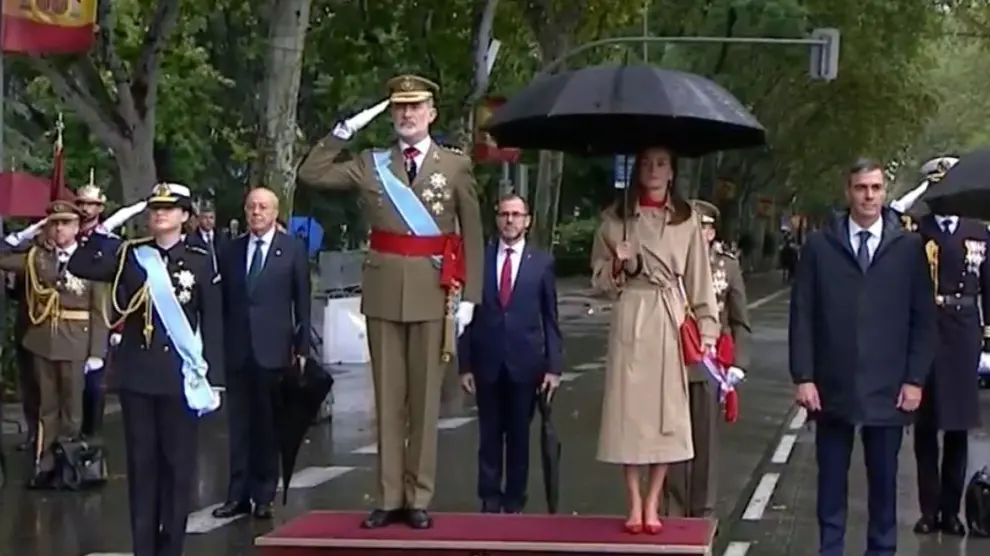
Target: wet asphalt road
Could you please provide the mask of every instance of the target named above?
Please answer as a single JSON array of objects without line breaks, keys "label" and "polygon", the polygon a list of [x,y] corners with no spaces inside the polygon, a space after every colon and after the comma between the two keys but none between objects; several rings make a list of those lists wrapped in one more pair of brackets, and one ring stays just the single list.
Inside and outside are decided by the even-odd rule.
[{"label": "wet asphalt road", "polygon": [[[187,556],[227,556],[252,554],[251,541],[276,525],[312,509],[369,509],[374,507],[373,490],[374,443],[370,376],[363,367],[337,367],[333,421],[312,428],[299,460],[287,507],[277,507],[275,522],[260,522],[245,518],[229,521],[214,520],[209,512],[223,500],[226,488],[227,440],[223,413],[205,418],[201,433],[195,511],[190,517]],[[749,284],[754,320],[755,359],[742,398],[743,415],[737,424],[724,427],[720,472],[719,515],[725,522],[723,542],[754,532],[731,524],[741,515],[790,417],[792,392],[786,369],[786,297],[776,276],[756,276]],[[101,553],[130,554],[121,424],[115,417],[109,417],[106,433],[112,479],[101,490],[84,493],[37,493],[22,489],[25,470],[16,453],[10,453],[11,479],[0,495],[0,555],[77,556]],[[595,462],[607,318],[602,302],[588,299],[586,291],[561,287],[561,317],[565,335],[567,373],[556,403],[557,424],[564,446],[562,512],[622,514],[624,507],[617,469]],[[442,511],[475,511],[476,429],[472,407],[460,412],[447,414],[441,422],[438,482],[434,509]],[[537,461],[532,462],[529,512],[545,512]],[[7,447],[19,440],[16,435],[5,435]]]}]

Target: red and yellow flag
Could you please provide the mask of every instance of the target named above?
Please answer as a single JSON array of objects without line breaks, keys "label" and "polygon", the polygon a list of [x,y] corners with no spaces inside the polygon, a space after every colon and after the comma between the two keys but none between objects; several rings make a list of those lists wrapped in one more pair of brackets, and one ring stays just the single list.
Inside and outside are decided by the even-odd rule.
[{"label": "red and yellow flag", "polygon": [[2,32],[0,42],[3,52],[37,54],[62,54],[85,53],[93,46],[95,39],[95,32],[97,0],[2,0]]}]

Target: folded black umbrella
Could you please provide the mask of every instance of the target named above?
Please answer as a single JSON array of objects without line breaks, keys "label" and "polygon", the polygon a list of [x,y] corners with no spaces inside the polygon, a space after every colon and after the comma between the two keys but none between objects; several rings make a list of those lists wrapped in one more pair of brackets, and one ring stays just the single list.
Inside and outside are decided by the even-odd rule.
[{"label": "folded black umbrella", "polygon": [[[964,156],[938,181],[929,186],[916,204],[926,206],[935,213],[952,215],[983,220],[990,220],[990,148],[983,148]],[[911,210],[912,215],[919,211]]]},{"label": "folded black umbrella", "polygon": [[496,110],[485,126],[501,147],[533,148],[563,151],[581,155],[632,154],[649,147],[664,146],[683,156],[693,157],[724,150],[761,146],[766,142],[766,131],[753,115],[731,94],[716,83],[695,74],[643,65],[628,66],[594,66],[538,78]]},{"label": "folded black umbrella", "polygon": [[560,485],[559,473],[562,447],[552,420],[552,411],[551,400],[552,396],[541,392],[538,396],[537,404],[541,418],[540,440],[541,460],[541,465],[548,511],[551,514],[556,514],[558,509]]},{"label": "folded black umbrella", "polygon": [[304,367],[295,366],[283,376],[276,401],[275,414],[275,424],[279,444],[283,491],[283,504],[287,503],[287,496],[298,453],[306,433],[313,422],[324,400],[332,388],[333,379],[320,363],[309,357]]}]

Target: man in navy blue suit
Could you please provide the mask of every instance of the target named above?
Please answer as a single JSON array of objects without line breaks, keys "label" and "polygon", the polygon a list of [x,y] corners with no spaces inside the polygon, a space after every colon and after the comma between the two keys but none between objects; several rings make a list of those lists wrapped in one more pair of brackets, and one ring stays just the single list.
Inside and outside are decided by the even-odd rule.
[{"label": "man in navy blue suit", "polygon": [[498,241],[490,244],[486,252],[482,303],[475,307],[473,319],[459,340],[461,383],[466,391],[476,396],[480,432],[478,462],[478,492],[484,513],[519,513],[525,505],[528,474],[530,427],[538,395],[550,396],[559,384],[562,362],[562,344],[558,321],[556,283],[552,256],[526,244],[525,235],[531,220],[525,200],[515,194],[500,199],[497,213]]}]

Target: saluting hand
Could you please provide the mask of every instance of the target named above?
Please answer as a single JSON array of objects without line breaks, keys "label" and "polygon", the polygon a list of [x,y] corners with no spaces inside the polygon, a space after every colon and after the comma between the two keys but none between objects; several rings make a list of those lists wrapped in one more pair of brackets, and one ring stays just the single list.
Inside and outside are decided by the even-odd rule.
[{"label": "saluting hand", "polygon": [[918,386],[909,384],[903,384],[899,393],[897,404],[897,408],[906,412],[913,412],[917,410],[920,405],[922,398],[922,388]]}]

